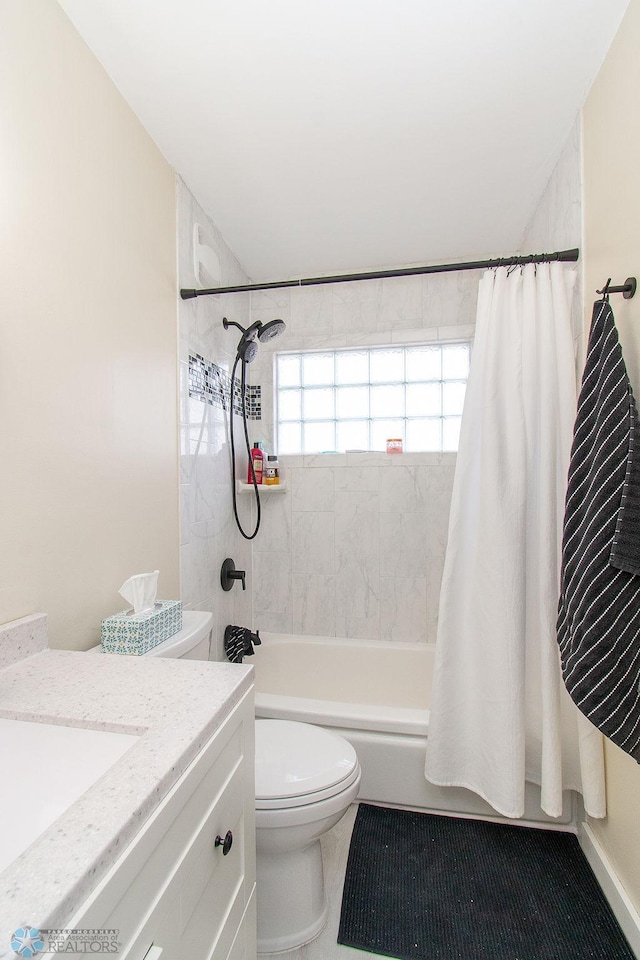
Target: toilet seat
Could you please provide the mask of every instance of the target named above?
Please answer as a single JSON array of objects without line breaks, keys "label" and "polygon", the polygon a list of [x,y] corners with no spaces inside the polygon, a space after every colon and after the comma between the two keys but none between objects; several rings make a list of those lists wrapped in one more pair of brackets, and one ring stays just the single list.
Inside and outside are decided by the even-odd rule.
[{"label": "toilet seat", "polygon": [[360,773],[357,757],[354,749],[344,738],[316,726],[295,721],[260,719],[256,721],[256,810],[291,808],[319,802],[343,792],[356,781]]}]

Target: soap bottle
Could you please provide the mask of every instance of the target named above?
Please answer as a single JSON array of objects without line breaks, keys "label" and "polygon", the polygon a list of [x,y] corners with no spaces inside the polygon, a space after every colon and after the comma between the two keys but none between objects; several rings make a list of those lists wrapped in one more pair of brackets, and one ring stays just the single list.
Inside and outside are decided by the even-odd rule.
[{"label": "soap bottle", "polygon": [[[262,485],[263,479],[264,455],[262,450],[260,441],[255,441],[251,453],[251,460],[248,465],[248,471],[247,482],[253,486],[253,473],[255,473],[255,482]],[[253,472],[252,470],[253,463]]]},{"label": "soap bottle", "polygon": [[263,482],[267,485],[275,485],[279,484],[279,466],[277,456],[273,455],[267,456],[267,461],[265,469]]}]

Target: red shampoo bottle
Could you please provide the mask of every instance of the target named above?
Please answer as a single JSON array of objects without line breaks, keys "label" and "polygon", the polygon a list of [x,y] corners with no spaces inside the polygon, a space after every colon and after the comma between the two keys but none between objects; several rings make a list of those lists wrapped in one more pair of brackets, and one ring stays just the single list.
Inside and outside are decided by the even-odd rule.
[{"label": "red shampoo bottle", "polygon": [[263,480],[264,455],[259,442],[255,442],[251,452],[251,461],[248,465],[248,473],[247,482],[253,484],[252,465],[253,463],[253,472],[255,472],[255,479],[257,484],[262,484]]}]

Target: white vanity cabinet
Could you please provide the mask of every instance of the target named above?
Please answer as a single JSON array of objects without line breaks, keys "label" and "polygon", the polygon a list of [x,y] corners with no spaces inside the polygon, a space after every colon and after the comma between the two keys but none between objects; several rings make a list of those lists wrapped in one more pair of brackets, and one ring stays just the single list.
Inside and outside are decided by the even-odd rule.
[{"label": "white vanity cabinet", "polygon": [[76,929],[117,929],[120,946],[118,960],[226,960],[255,960],[254,704],[252,688],[230,713],[156,809],[67,926]]}]

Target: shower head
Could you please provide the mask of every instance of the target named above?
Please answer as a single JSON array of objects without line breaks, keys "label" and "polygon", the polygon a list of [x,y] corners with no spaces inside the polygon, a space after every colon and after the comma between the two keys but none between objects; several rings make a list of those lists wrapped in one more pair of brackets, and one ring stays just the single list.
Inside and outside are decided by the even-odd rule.
[{"label": "shower head", "polygon": [[248,364],[256,358],[258,350],[258,345],[256,338],[261,342],[267,342],[278,336],[285,328],[285,323],[279,318],[264,324],[260,321],[253,322],[248,328],[242,327],[238,322],[228,320],[225,316],[223,320],[223,327],[228,330],[229,326],[236,326],[242,333],[237,349],[237,358]]},{"label": "shower head", "polygon": [[279,336],[285,330],[286,326],[282,319],[274,319],[261,326],[257,333],[257,336],[260,342],[267,342]]}]

